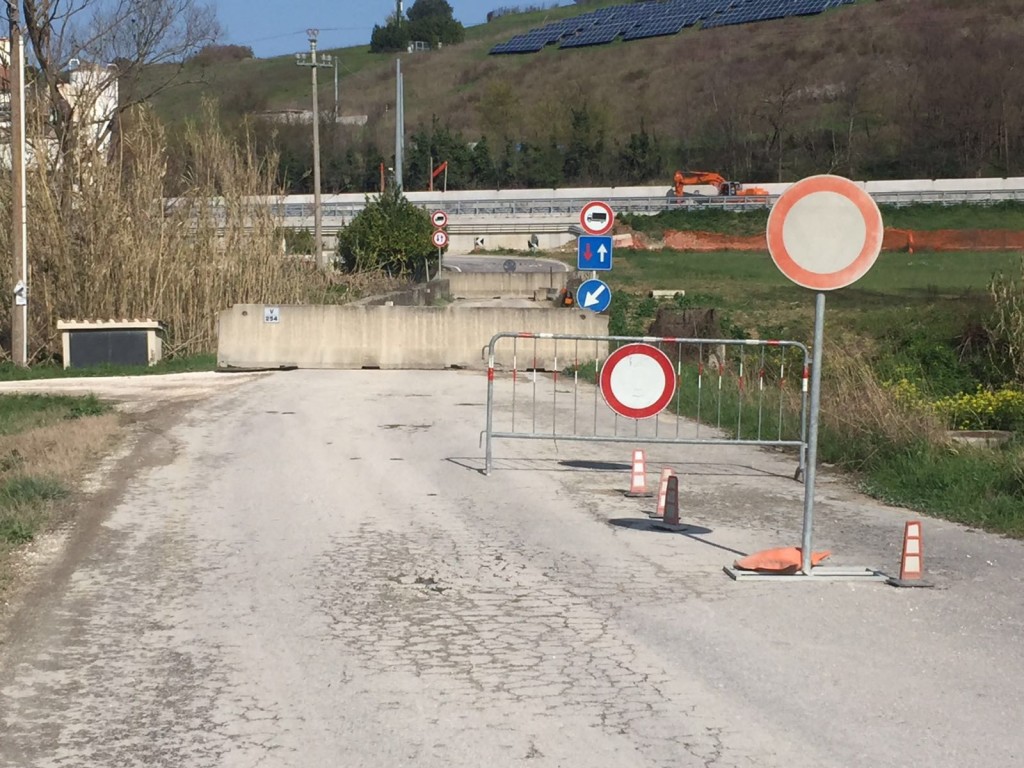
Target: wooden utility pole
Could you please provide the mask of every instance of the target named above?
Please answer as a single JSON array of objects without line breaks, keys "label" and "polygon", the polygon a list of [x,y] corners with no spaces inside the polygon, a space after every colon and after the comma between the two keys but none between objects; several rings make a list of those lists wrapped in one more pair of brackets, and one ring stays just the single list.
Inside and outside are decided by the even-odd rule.
[{"label": "wooden utility pole", "polygon": [[25,120],[24,45],[20,27],[19,0],[7,0],[10,31],[9,79],[10,83],[10,114],[11,128],[10,139],[12,174],[12,211],[13,275],[15,283],[12,289],[12,356],[15,364],[24,367],[28,365],[28,290],[25,159]]},{"label": "wooden utility pole", "polygon": [[303,54],[297,54],[296,59],[298,65],[311,67],[312,101],[313,152],[314,194],[314,241],[315,257],[319,266],[326,267],[328,262],[324,256],[322,242],[322,222],[319,131],[319,113],[317,71],[318,67],[334,67],[334,58],[330,55],[317,54],[317,39],[319,30],[311,28],[307,30],[310,47],[308,58]]}]

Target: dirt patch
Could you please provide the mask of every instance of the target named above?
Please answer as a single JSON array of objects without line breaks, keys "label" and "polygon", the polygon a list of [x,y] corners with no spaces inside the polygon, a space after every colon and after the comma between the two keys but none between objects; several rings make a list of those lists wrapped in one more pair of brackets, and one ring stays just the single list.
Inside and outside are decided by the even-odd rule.
[{"label": "dirt patch", "polygon": [[[907,251],[920,250],[943,251],[979,251],[1024,250],[1024,232],[1011,230],[944,230],[922,231],[886,228],[882,245],[884,251]],[[637,250],[669,249],[699,252],[728,250],[737,251],[767,251],[766,235],[731,235],[711,232],[666,230],[662,240],[654,240],[641,233],[633,233],[631,241],[623,246]]]},{"label": "dirt patch", "polygon": [[56,589],[69,577],[110,509],[137,472],[172,459],[176,448],[166,433],[196,401],[267,375],[199,373],[146,377],[40,380],[0,383],[0,392],[14,392],[71,395],[93,394],[118,404],[115,412],[46,424],[3,437],[0,446],[0,480],[21,476],[54,478],[71,491],[67,499],[47,502],[37,521],[42,532],[22,547],[0,546],[0,649],[2,653],[8,620],[22,608],[38,602],[45,591]]}]

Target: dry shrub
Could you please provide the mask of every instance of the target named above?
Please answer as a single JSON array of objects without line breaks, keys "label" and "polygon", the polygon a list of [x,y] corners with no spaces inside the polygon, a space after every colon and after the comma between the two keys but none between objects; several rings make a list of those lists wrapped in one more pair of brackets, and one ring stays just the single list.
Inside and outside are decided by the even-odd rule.
[{"label": "dry shrub", "polygon": [[12,435],[5,436],[3,450],[0,454],[0,483],[14,476],[52,477],[63,482],[74,481],[89,462],[102,454],[109,446],[119,427],[119,415],[112,413],[86,418],[65,420],[58,423],[34,428]]},{"label": "dry shrub", "polygon": [[1019,385],[1024,385],[1024,255],[1021,254],[1019,274],[1015,276],[1007,276],[1000,273],[995,275],[990,283],[989,288],[994,307],[991,327],[987,329],[992,339],[997,356],[1005,357],[1011,368],[1015,382]]},{"label": "dry shrub", "polygon": [[[167,143],[163,128],[149,110],[141,107],[124,118],[121,133],[109,160],[83,149],[77,163],[31,164],[28,171],[28,226],[31,300],[30,337],[34,357],[59,352],[56,319],[104,319],[153,318],[167,323],[169,354],[192,354],[214,350],[217,314],[234,303],[301,303],[324,300],[329,277],[309,262],[282,257],[276,230],[281,223],[256,197],[280,194],[273,182],[277,157],[257,154],[251,143],[231,140],[219,126],[214,106],[206,103],[199,120],[188,127],[183,139],[188,162],[179,178],[169,178]],[[0,253],[10,253],[10,184],[0,190]],[[10,284],[10,259],[0,257],[0,284]],[[0,306],[0,329],[10,328],[10,306]],[[37,125],[29,134],[40,147],[45,126]],[[167,187],[183,190],[177,198],[165,200]]]},{"label": "dry shrub", "polygon": [[945,427],[933,412],[918,404],[899,400],[893,391],[880,382],[871,363],[870,349],[863,340],[851,337],[826,342],[824,350],[821,419],[822,428],[849,445],[870,446],[907,446],[922,442],[938,445],[945,442]]}]

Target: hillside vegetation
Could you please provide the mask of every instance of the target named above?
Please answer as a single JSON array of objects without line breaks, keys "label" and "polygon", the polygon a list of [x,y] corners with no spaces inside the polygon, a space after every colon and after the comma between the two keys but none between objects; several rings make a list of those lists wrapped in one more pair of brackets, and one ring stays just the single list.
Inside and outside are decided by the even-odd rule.
[{"label": "hillside vegetation", "polygon": [[[534,55],[489,56],[492,45],[550,20],[580,13],[579,6],[502,16],[487,24],[467,29],[465,43],[433,51],[401,55],[405,77],[408,189],[425,188],[428,158],[449,160],[449,187],[567,186],[606,183],[668,183],[675,168],[715,170],[741,181],[791,180],[820,171],[862,178],[1011,176],[1021,174],[1024,139],[1024,17],[1012,0],[867,0],[820,15],[706,30],[687,30],[675,36],[570,50],[550,47]],[[330,51],[341,59],[340,113],[367,116],[365,127],[326,126],[322,136],[325,191],[356,191],[375,187],[378,163],[392,161],[394,128],[394,54],[371,54],[368,45]],[[215,97],[229,121],[268,110],[308,107],[309,75],[288,56],[185,68],[192,83],[162,94],[157,108],[165,117],[178,120],[196,113],[202,95]],[[310,126],[263,123],[256,129],[262,142],[281,149],[281,180],[293,191],[309,190]],[[327,112],[334,104],[331,72],[321,72],[321,104]],[[483,140],[473,152],[465,145]]]}]

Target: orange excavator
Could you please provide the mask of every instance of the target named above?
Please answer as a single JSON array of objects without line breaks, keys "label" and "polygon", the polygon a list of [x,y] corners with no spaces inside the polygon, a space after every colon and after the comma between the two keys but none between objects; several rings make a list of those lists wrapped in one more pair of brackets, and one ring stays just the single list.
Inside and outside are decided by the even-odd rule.
[{"label": "orange excavator", "polygon": [[727,180],[719,174],[714,172],[692,171],[677,171],[674,175],[674,192],[677,197],[683,197],[685,186],[706,185],[714,186],[720,196],[768,196],[768,190],[759,187],[745,188],[739,183]]}]

